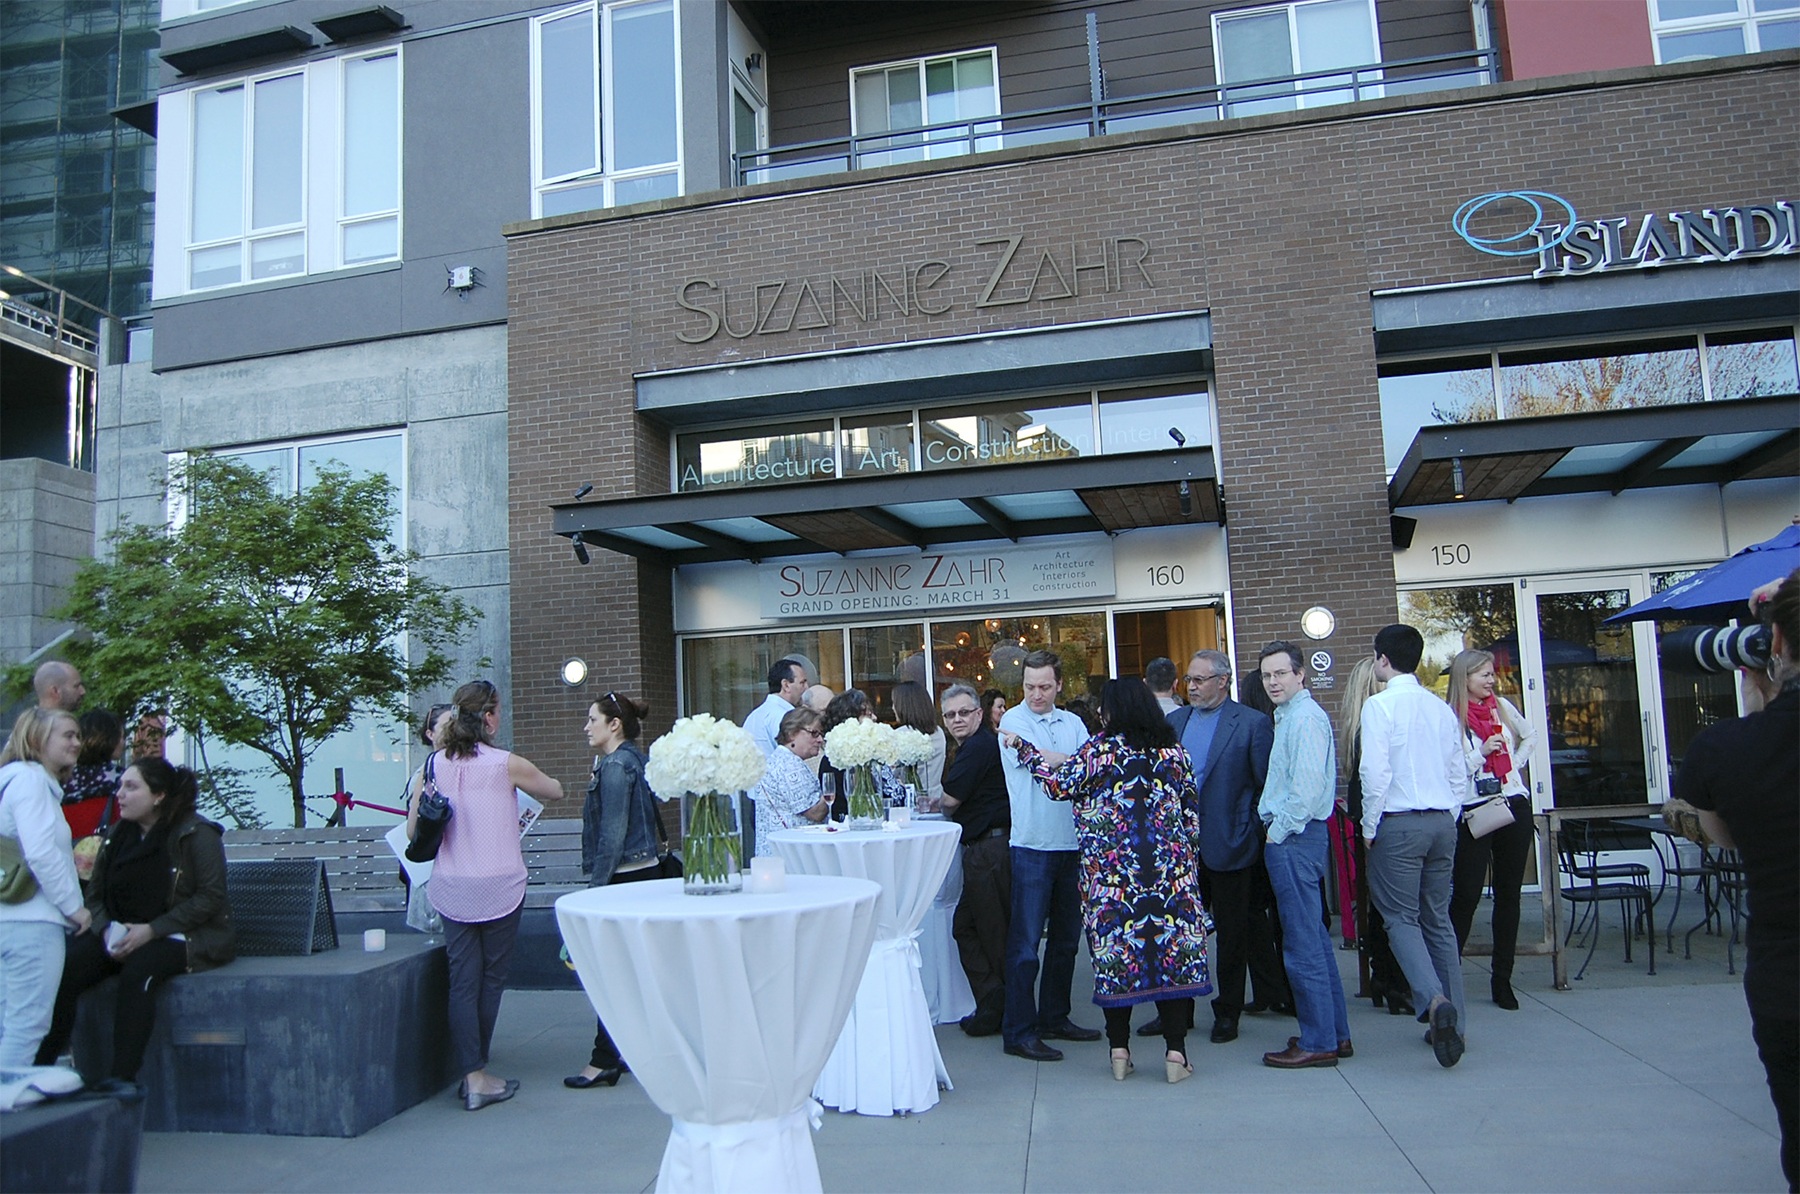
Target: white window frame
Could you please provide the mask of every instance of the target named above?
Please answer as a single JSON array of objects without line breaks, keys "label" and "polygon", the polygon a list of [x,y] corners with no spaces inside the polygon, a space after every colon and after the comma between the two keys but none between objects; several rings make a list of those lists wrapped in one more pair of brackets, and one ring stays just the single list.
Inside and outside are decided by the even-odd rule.
[{"label": "white window frame", "polygon": [[[1338,89],[1308,94],[1302,91],[1226,100],[1224,96],[1226,75],[1220,26],[1235,19],[1278,12],[1285,13],[1288,33],[1291,73],[1306,73],[1297,68],[1301,58],[1296,11],[1332,0],[1291,0],[1285,3],[1213,12],[1210,17],[1214,63],[1214,76],[1221,93],[1221,106],[1226,116],[1234,106],[1292,101],[1292,111],[1350,102],[1336,97]],[[1365,0],[1375,61],[1357,65],[1357,70],[1382,64],[1381,30],[1375,0]],[[1384,93],[1379,85],[1370,84],[1362,86],[1356,93],[1358,100],[1376,98]]]},{"label": "white window frame", "polygon": [[[681,57],[682,0],[667,0],[670,5],[674,49],[675,159],[625,170],[609,169],[615,154],[614,120],[618,105],[611,99],[614,74],[609,68],[613,51],[612,15],[616,12],[665,0],[591,0],[533,17],[530,29],[530,68],[532,217],[542,218],[544,195],[601,183],[604,207],[614,207],[617,184],[670,173],[673,166],[677,195],[686,194]],[[594,102],[599,107],[594,124],[598,141],[594,167],[550,177],[544,175],[542,144],[541,30],[546,24],[584,12],[592,13],[596,32]]]},{"label": "white window frame", "polygon": [[[212,448],[174,451],[167,454],[166,468],[171,470],[183,463],[195,452],[229,458],[264,452],[283,451],[290,453],[290,494],[300,485],[299,454],[302,449],[392,437],[399,439],[399,475],[387,477],[397,491],[398,521],[398,538],[396,544],[402,551],[407,550],[408,472],[409,465],[408,432],[405,426],[363,429],[353,432],[226,445]],[[168,487],[166,513],[170,529],[179,530],[185,523],[188,512],[188,493],[182,488]]]},{"label": "white window frame", "polygon": [[1692,57],[1666,60],[1663,55],[1663,36],[1668,35],[1703,32],[1736,28],[1744,31],[1744,54],[1761,53],[1760,29],[1762,25],[1778,21],[1800,20],[1800,6],[1759,12],[1756,8],[1756,0],[1736,0],[1736,10],[1729,14],[1719,14],[1665,21],[1659,17],[1658,0],[1646,0],[1655,63],[1660,65],[1668,61],[1700,60]]},{"label": "white window frame", "polygon": [[[308,272],[311,244],[307,235],[310,164],[306,146],[310,143],[311,119],[310,104],[311,86],[305,66],[275,70],[198,88],[189,93],[189,113],[185,126],[191,151],[181,176],[185,195],[191,200],[200,184],[194,173],[199,160],[195,97],[235,90],[242,93],[241,208],[238,235],[208,240],[194,240],[191,218],[185,222],[182,285],[187,291],[215,289],[251,283],[252,257],[256,243],[300,234],[302,241],[302,275]],[[253,226],[255,191],[256,90],[259,85],[289,78],[300,80],[301,124],[299,220],[261,228]],[[221,249],[234,244],[239,247],[239,274],[235,281],[209,286],[196,286],[191,278],[195,254],[211,249]],[[276,281],[296,275],[284,274],[279,277],[254,281]]]},{"label": "white window frame", "polygon": [[[154,300],[252,286],[279,285],[298,277],[400,261],[404,256],[405,54],[398,42],[359,48],[354,52],[165,93],[158,100],[159,139],[156,146],[160,185],[156,195],[152,278]],[[344,63],[388,56],[396,57],[396,111],[395,208],[383,211],[345,215]],[[204,241],[191,239],[195,156],[195,98],[201,94],[240,86],[245,90],[243,231],[238,237]],[[296,75],[302,79],[301,222],[276,228],[250,229],[253,120],[253,89],[259,82]],[[304,268],[300,273],[253,280],[249,277],[249,246],[253,241],[297,232],[305,235]],[[343,259],[344,227],[391,216],[397,221],[393,256],[346,264]],[[209,286],[191,284],[191,256],[194,250],[231,244],[235,240],[244,246],[239,281]]]},{"label": "white window frame", "polygon": [[[990,132],[980,131],[972,138],[956,137],[940,142],[925,136],[919,144],[900,145],[885,149],[859,150],[855,155],[857,168],[899,161],[932,160],[1003,148],[1004,141],[1001,131],[1001,83],[997,46],[990,45],[851,67],[848,73],[848,90],[852,137],[864,135],[857,100],[857,81],[860,76],[887,72],[900,67],[913,67],[918,75],[922,126],[937,123],[928,119],[927,66],[933,62],[952,61],[985,54],[990,59],[995,109]],[[987,117],[972,117],[970,121],[986,121]]]}]

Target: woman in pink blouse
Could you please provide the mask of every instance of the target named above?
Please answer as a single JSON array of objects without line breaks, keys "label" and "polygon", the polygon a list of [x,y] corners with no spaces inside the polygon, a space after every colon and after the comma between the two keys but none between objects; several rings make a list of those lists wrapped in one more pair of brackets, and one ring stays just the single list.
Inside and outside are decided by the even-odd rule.
[{"label": "woman in pink blouse", "polygon": [[[521,916],[527,878],[520,843],[516,787],[545,802],[561,798],[562,785],[522,757],[491,745],[498,724],[499,698],[493,683],[484,680],[462,685],[453,696],[453,713],[437,736],[440,749],[430,761],[438,789],[447,797],[451,811],[427,890],[432,905],[444,920],[449,976],[449,1024],[453,1062],[465,1078],[460,1093],[470,1111],[512,1098],[519,1081],[494,1077],[487,1072],[489,1049]],[[416,828],[420,784],[415,784],[407,824],[409,839]]]}]

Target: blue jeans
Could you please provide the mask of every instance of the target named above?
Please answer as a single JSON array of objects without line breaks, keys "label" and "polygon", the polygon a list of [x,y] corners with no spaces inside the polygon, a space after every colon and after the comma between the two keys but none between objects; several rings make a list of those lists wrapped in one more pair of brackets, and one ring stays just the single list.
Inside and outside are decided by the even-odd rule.
[{"label": "blue jeans", "polygon": [[65,931],[62,926],[48,921],[0,921],[0,1069],[19,1069],[33,1065],[38,1046],[51,1028],[53,1011],[64,967]]},{"label": "blue jeans", "polygon": [[[1040,1037],[1042,1030],[1064,1024],[1070,1016],[1072,981],[1081,928],[1077,851],[1047,851],[1015,847],[1010,849],[1011,879],[1011,912],[1006,947],[1005,976],[1005,1008],[1002,1029],[1004,1042],[1010,1046]],[[1047,923],[1048,929],[1039,984],[1038,944]]]},{"label": "blue jeans", "polygon": [[1302,832],[1266,845],[1264,855],[1283,930],[1283,954],[1300,1025],[1300,1048],[1309,1052],[1336,1052],[1339,1042],[1350,1038],[1346,1003],[1329,930],[1323,920],[1321,883],[1326,875],[1329,841],[1326,821],[1311,821]]}]

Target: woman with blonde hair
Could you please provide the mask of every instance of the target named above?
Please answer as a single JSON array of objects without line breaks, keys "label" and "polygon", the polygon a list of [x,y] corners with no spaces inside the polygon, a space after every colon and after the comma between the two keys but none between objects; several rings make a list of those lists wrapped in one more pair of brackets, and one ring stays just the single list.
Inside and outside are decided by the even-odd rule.
[{"label": "woman with blonde hair", "polygon": [[[1360,831],[1352,835],[1355,866],[1355,901],[1358,914],[1358,948],[1367,961],[1366,993],[1377,1008],[1385,1006],[1392,1015],[1413,1015],[1410,988],[1390,946],[1384,920],[1370,898],[1367,885],[1366,844]],[[1360,772],[1362,707],[1368,698],[1383,690],[1386,684],[1375,675],[1373,655],[1360,658],[1348,674],[1338,726],[1338,757],[1346,762],[1348,812],[1353,826],[1361,824],[1363,814]]]},{"label": "woman with blonde hair", "polygon": [[1511,986],[1520,911],[1520,893],[1526,864],[1535,840],[1530,796],[1524,775],[1535,741],[1519,709],[1496,694],[1497,680],[1493,653],[1482,650],[1465,650],[1456,656],[1449,669],[1447,694],[1461,727],[1471,780],[1465,795],[1465,811],[1498,795],[1505,796],[1514,821],[1479,838],[1472,836],[1466,819],[1459,819],[1450,911],[1459,950],[1465,946],[1491,865],[1494,898],[1491,995],[1494,1003],[1507,1011],[1520,1007]]},{"label": "woman with blonde hair", "polygon": [[[64,967],[67,932],[86,932],[91,920],[78,883],[72,855],[70,828],[61,811],[62,783],[76,763],[83,742],[77,720],[67,712],[33,707],[20,715],[0,756],[0,837],[7,881],[22,883],[29,894],[16,902],[0,902],[0,1070],[29,1067],[50,1027]],[[28,873],[14,880],[17,868]]]}]

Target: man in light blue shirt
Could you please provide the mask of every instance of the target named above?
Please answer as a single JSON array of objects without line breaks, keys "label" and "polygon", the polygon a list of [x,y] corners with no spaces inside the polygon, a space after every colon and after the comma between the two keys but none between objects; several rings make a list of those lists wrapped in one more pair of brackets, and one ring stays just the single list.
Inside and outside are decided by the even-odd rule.
[{"label": "man in light blue shirt", "polygon": [[[1072,981],[1081,928],[1077,846],[1072,803],[1051,800],[1017,757],[1015,748],[1021,738],[1037,747],[1052,766],[1061,765],[1089,736],[1081,719],[1054,704],[1062,690],[1061,661],[1053,652],[1037,651],[1025,657],[1023,672],[1024,703],[1007,710],[1000,723],[1002,765],[1011,807],[1011,908],[1005,962],[1005,1009],[1002,1027],[1005,1053],[1037,1061],[1061,1060],[1063,1053],[1044,1040],[1098,1041],[1101,1031],[1076,1025],[1070,1019]],[[1038,947],[1048,925],[1040,987]]]},{"label": "man in light blue shirt", "polygon": [[1414,1005],[1428,1014],[1434,1051],[1440,1066],[1453,1067],[1463,1054],[1466,1013],[1459,951],[1449,913],[1459,813],[1468,784],[1468,769],[1456,716],[1447,703],[1422,687],[1414,674],[1423,655],[1423,637],[1416,628],[1397,623],[1383,629],[1375,638],[1375,674],[1387,687],[1364,703],[1361,716],[1362,756],[1359,772],[1364,800],[1363,834],[1367,845],[1367,878],[1370,895],[1386,921],[1390,944],[1412,990]]},{"label": "man in light blue shirt", "polygon": [[807,685],[806,673],[800,663],[784,657],[771,666],[767,679],[768,694],[763,702],[747,716],[741,727],[751,736],[766,759],[773,755],[780,721],[798,705]]},{"label": "man in light blue shirt", "polygon": [[1346,1003],[1330,935],[1323,916],[1321,884],[1326,874],[1329,849],[1327,822],[1334,807],[1336,780],[1335,742],[1329,718],[1306,689],[1303,653],[1295,644],[1278,640],[1260,652],[1259,668],[1266,692],[1275,706],[1274,739],[1258,812],[1267,829],[1264,855],[1283,930],[1283,955],[1301,1029],[1287,1049],[1264,1054],[1264,1064],[1277,1068],[1292,1069],[1335,1065],[1352,1054]]}]

